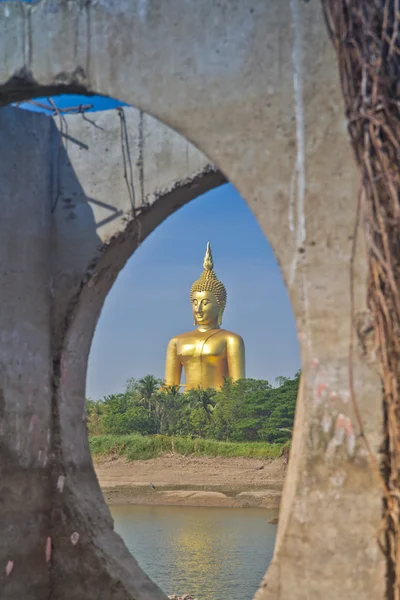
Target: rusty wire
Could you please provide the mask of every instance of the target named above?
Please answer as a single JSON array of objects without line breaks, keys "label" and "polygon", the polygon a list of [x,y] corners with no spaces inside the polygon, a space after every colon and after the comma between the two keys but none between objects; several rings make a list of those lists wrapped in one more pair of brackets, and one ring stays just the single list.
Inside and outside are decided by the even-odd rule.
[{"label": "rusty wire", "polygon": [[53,115],[57,114],[59,119],[59,127],[60,135],[57,153],[57,157],[56,172],[57,178],[55,199],[52,206],[51,211],[52,215],[54,213],[57,207],[60,196],[61,190],[61,153],[63,146],[63,136],[68,134],[68,125],[67,121],[55,103],[52,98],[48,97],[47,99],[50,105],[53,110]]},{"label": "rusty wire", "polygon": [[327,27],[337,53],[339,70],[350,137],[360,172],[361,182],[359,213],[364,234],[369,273],[368,280],[367,300],[374,322],[376,355],[381,379],[385,430],[385,451],[380,476],[383,480],[383,537],[381,541],[387,557],[387,597],[393,600],[400,600],[400,341],[400,296],[399,292],[400,274],[400,51],[399,42],[400,6],[399,0],[322,0]]}]

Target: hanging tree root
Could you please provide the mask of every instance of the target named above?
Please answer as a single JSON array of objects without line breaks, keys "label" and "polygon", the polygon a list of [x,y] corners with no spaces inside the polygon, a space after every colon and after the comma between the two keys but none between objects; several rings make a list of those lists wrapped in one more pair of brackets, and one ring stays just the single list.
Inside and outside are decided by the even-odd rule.
[{"label": "hanging tree root", "polygon": [[329,33],[336,49],[350,137],[360,171],[361,183],[359,213],[364,233],[369,272],[367,301],[374,321],[376,351],[382,385],[385,431],[385,457],[382,467],[384,497],[383,534],[381,542],[387,557],[387,597],[393,600],[400,600],[400,338],[400,69],[400,0],[321,0]]}]

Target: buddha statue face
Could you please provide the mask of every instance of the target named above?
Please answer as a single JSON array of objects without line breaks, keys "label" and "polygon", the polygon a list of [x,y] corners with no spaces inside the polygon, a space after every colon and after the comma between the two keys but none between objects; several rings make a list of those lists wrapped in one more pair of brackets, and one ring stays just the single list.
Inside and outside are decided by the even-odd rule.
[{"label": "buddha statue face", "polygon": [[190,295],[191,302],[195,321],[194,325],[210,328],[219,327],[222,322],[222,316],[225,307],[227,294],[224,285],[218,279],[213,269],[213,260],[210,245],[208,242],[203,265],[204,269],[199,279],[194,282],[191,288]]},{"label": "buddha statue face", "polygon": [[209,291],[197,291],[192,293],[192,307],[195,323],[197,326],[211,326],[218,327],[221,317],[221,309],[214,294]]}]

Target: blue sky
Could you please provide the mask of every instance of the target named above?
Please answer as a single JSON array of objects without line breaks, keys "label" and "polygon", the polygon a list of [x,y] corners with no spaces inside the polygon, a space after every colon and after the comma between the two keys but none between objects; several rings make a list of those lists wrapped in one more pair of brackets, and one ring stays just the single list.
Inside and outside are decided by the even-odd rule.
[{"label": "blue sky", "polygon": [[[189,297],[190,285],[200,275],[207,241],[211,241],[216,273],[226,286],[228,294],[227,308],[224,314],[223,327],[243,336],[246,348],[246,377],[268,379],[272,384],[278,375],[292,376],[300,365],[299,351],[293,313],[283,279],[271,248],[248,207],[231,184],[226,184],[197,198],[171,216],[148,237],[124,267],[107,298],[95,332],[89,359],[87,382],[87,396],[96,399],[105,395],[122,391],[128,377],[140,377],[150,373],[162,378],[164,373],[165,350],[169,339],[174,335],[193,328]],[[118,103],[108,98],[73,96],[60,96],[54,99],[59,108],[93,102],[95,111],[115,107]],[[31,105],[22,105],[27,108],[36,109]]]}]

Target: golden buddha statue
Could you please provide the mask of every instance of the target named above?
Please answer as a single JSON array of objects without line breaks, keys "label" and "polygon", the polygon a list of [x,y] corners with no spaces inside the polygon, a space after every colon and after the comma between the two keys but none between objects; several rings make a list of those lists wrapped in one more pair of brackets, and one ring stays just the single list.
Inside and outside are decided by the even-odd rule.
[{"label": "golden buddha statue", "polygon": [[204,269],[199,279],[192,284],[190,296],[196,329],[192,331],[178,335],[170,340],[167,348],[165,382],[166,386],[180,385],[181,375],[183,366],[186,381],[185,388],[190,389],[199,387],[206,388],[219,388],[223,385],[225,377],[237,380],[245,377],[245,351],[243,339],[238,335],[227,330],[221,329],[222,317],[225,308],[227,296],[224,285],[217,278],[214,272],[210,244],[208,243],[203,265]]}]

